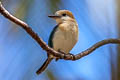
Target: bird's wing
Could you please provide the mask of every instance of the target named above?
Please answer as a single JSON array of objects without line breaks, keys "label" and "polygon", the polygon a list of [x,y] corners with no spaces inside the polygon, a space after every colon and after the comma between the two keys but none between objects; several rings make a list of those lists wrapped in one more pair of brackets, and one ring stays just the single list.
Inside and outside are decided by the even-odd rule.
[{"label": "bird's wing", "polygon": [[52,40],[54,36],[54,34],[56,31],[58,27],[58,25],[56,25],[53,29],[50,35],[48,43],[49,47],[53,48],[53,44]]}]

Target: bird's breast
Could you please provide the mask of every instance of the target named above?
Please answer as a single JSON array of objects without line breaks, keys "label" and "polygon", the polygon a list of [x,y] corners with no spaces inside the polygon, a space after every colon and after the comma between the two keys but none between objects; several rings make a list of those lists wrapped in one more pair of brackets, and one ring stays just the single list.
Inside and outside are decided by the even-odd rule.
[{"label": "bird's breast", "polygon": [[54,34],[53,41],[52,39],[53,44],[53,48],[57,51],[60,50],[66,52],[64,53],[69,53],[70,51],[74,46],[78,40],[78,29],[76,25],[72,25],[64,24],[65,25],[61,25],[59,26]]}]

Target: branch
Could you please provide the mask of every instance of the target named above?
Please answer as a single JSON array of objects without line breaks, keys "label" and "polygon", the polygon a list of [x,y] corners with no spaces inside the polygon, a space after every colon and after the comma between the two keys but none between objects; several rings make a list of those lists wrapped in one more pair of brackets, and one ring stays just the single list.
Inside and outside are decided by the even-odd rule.
[{"label": "branch", "polygon": [[0,4],[0,13],[5,17],[11,21],[15,23],[25,30],[36,42],[40,45],[42,49],[46,51],[47,53],[55,56],[61,58],[59,59],[72,60],[77,60],[89,54],[94,51],[98,48],[104,45],[112,43],[110,44],[120,44],[120,39],[109,39],[103,40],[97,43],[91,47],[84,51],[76,55],[66,54],[61,53],[54,50],[47,45],[37,34],[37,33],[34,32],[30,26],[29,28],[29,25],[17,18],[12,15],[2,6],[1,1]]}]

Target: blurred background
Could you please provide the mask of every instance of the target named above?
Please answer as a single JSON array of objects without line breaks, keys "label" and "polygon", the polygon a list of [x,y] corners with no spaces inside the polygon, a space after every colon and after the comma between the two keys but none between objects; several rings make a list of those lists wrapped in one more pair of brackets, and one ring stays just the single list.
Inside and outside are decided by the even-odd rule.
[{"label": "blurred background", "polygon": [[[0,80],[120,80],[120,46],[113,44],[106,45],[99,48],[91,54],[76,61],[72,61],[58,60],[57,62],[53,61],[43,73],[39,75],[36,75],[36,71],[43,63],[47,57],[46,52],[42,50],[40,46],[21,28],[17,25],[0,15]],[[52,30],[56,24],[55,21],[49,18],[48,17],[49,14],[54,14],[55,11],[62,9],[66,9],[72,11],[78,23],[79,27],[79,40],[75,47],[72,49],[71,53],[77,54],[78,53],[85,50],[91,46],[95,43],[104,39],[113,38],[120,38],[120,0],[3,0],[1,1],[4,6],[10,13],[29,24],[35,32],[37,32],[40,37],[47,43],[48,43],[48,39],[50,34]]]}]

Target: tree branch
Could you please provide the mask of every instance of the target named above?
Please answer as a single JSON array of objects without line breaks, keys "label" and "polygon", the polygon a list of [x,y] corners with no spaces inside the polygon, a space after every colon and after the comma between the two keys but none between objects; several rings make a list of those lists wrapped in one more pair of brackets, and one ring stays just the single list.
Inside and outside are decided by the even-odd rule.
[{"label": "tree branch", "polygon": [[12,15],[2,6],[1,1],[0,4],[0,13],[5,17],[11,21],[15,23],[24,29],[36,42],[40,45],[43,50],[44,50],[49,54],[51,54],[55,56],[61,58],[59,59],[72,60],[77,60],[89,54],[98,48],[104,45],[112,43],[110,44],[120,44],[120,39],[109,39],[103,40],[97,43],[91,47],[84,51],[76,55],[67,54],[63,54],[54,50],[47,45],[37,34],[37,33],[34,32],[30,26],[29,28],[29,25],[17,18]]}]

